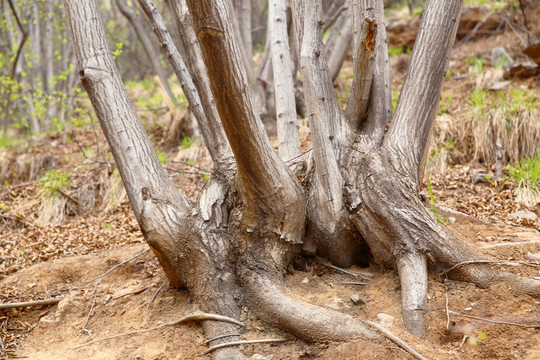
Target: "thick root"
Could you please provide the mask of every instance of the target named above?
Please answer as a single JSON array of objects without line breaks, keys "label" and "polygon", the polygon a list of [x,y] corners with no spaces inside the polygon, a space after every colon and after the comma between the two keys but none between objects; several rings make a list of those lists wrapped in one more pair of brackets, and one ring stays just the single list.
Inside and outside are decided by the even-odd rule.
[{"label": "thick root", "polygon": [[252,271],[248,271],[243,278],[243,287],[245,291],[246,300],[253,309],[265,320],[308,342],[324,342],[350,340],[355,338],[372,339],[376,338],[376,334],[369,329],[363,322],[351,316],[307,303],[294,298],[284,293],[282,289],[273,281]]},{"label": "thick root", "polygon": [[398,260],[397,264],[401,285],[402,307],[402,315],[406,329],[413,334],[421,338],[425,337],[426,326],[425,325],[424,316],[427,312],[427,299],[428,283],[427,264],[426,257],[419,253],[413,253],[402,257]]}]

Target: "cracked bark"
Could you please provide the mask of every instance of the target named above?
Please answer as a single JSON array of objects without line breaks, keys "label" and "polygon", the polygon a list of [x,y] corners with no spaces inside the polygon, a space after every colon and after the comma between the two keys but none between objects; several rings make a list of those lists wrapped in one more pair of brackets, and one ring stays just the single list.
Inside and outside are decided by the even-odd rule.
[{"label": "cracked bark", "polygon": [[[195,81],[199,95],[210,124],[214,121],[221,125],[209,126],[210,137],[223,130],[235,160],[219,162],[195,202],[188,200],[177,191],[160,164],[129,100],[111,56],[94,0],[64,0],[80,75],[111,148],[141,230],[174,285],[187,287],[202,311],[213,312],[238,319],[241,307],[247,305],[263,319],[307,341],[334,341],[359,337],[370,339],[375,336],[362,321],[341,313],[304,303],[287,295],[282,288],[285,271],[301,248],[326,255],[333,263],[345,266],[371,255],[376,262],[397,270],[401,281],[403,317],[406,328],[416,336],[425,336],[424,316],[427,310],[428,273],[447,272],[450,277],[488,286],[495,281],[504,281],[520,291],[540,296],[540,281],[494,271],[486,264],[461,262],[484,259],[439,223],[420,201],[418,185],[422,160],[440,94],[447,61],[461,6],[458,0],[427,2],[419,37],[395,118],[385,134],[386,115],[385,98],[372,99],[386,92],[384,80],[376,87],[374,74],[367,115],[360,132],[350,126],[336,101],[321,39],[322,21],[320,1],[294,1],[293,12],[302,76],[305,88],[313,147],[312,155],[286,163],[279,158],[266,137],[250,92],[241,49],[236,38],[226,0],[188,1],[189,12],[193,18],[192,34],[186,37],[204,60],[189,70],[200,71],[206,76]],[[237,332],[235,325],[204,321],[203,326],[207,338]],[[243,357],[238,348],[228,347],[213,352],[214,359],[235,359]],[[356,83],[363,84],[366,73],[355,72]],[[378,38],[383,36],[378,24],[374,51],[377,58]],[[441,51],[431,54],[426,50],[435,42]],[[172,5],[179,19],[183,10]],[[211,346],[226,341],[218,338]],[[307,167],[295,166],[305,160]],[[427,74],[414,74],[424,68]],[[294,175],[287,164],[297,169]],[[302,185],[296,176],[306,179]]]}]

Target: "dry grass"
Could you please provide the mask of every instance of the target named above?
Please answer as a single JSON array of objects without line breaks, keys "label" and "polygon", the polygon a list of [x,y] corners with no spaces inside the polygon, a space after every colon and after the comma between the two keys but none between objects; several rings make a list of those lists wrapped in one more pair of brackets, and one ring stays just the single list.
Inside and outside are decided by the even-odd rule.
[{"label": "dry grass", "polygon": [[449,163],[481,162],[489,166],[496,162],[496,142],[500,138],[503,148],[503,162],[508,163],[515,163],[527,157],[532,157],[540,147],[540,100],[532,93],[517,89],[511,89],[506,93],[489,93],[483,90],[477,89],[470,95],[469,106],[466,116],[457,117],[444,113],[438,116],[434,128],[431,143],[430,154],[427,164],[427,173],[440,173],[445,171]]},{"label": "dry grass", "polygon": [[500,93],[491,96],[484,91],[476,89],[471,95],[472,128],[474,136],[474,151],[473,160],[482,161],[488,164],[494,163],[496,159],[496,143],[499,138],[503,146],[503,159],[508,162],[517,162],[527,156],[533,156],[539,147],[540,141],[540,102],[533,94],[517,89],[510,89],[508,94]]}]

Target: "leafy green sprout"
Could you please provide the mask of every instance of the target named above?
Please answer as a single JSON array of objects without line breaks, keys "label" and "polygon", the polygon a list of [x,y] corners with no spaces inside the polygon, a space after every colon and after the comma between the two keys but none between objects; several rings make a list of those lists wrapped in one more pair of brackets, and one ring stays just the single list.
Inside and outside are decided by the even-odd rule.
[{"label": "leafy green sprout", "polygon": [[70,179],[68,175],[55,169],[51,169],[46,172],[45,176],[40,178],[39,183],[40,188],[44,191],[46,195],[53,197],[57,195],[61,191],[65,191],[70,185]]},{"label": "leafy green sprout", "polygon": [[157,149],[156,153],[161,164],[164,165],[167,163],[167,154],[165,152],[158,150]]}]

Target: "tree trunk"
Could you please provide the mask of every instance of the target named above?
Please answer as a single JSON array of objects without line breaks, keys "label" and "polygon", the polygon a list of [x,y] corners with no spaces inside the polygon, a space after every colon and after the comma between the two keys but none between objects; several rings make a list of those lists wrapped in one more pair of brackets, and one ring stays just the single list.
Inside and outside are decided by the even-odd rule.
[{"label": "tree trunk", "polygon": [[[435,114],[444,76],[461,6],[460,0],[428,1],[396,116],[386,132],[380,118],[387,116],[384,99],[372,100],[386,91],[383,81],[371,89],[369,106],[376,103],[376,123],[367,115],[363,130],[374,128],[370,133],[353,131],[340,108],[334,92],[322,41],[322,1],[300,0],[292,2],[300,64],[308,108],[313,150],[311,156],[300,156],[292,163],[303,163],[294,174],[275,152],[266,136],[250,93],[244,60],[233,26],[227,0],[187,0],[196,38],[186,36],[203,57],[206,79],[195,81],[200,98],[212,99],[215,109],[235,159],[218,163],[195,203],[179,193],[162,168],[128,98],[107,45],[95,0],[64,0],[81,78],[98,116],[126,188],[134,214],[148,243],[158,258],[172,284],[187,287],[201,310],[221,314],[238,320],[242,306],[248,306],[263,319],[307,341],[330,341],[375,336],[362,321],[344,314],[305,303],[286,294],[282,287],[285,271],[302,247],[327,255],[333,263],[348,265],[371,253],[375,261],[397,270],[401,281],[403,317],[406,329],[419,336],[425,336],[424,314],[427,310],[428,272],[446,271],[450,277],[472,281],[485,287],[494,281],[505,281],[520,291],[540,296],[540,281],[492,271],[484,264],[472,262],[483,259],[452,235],[421,203],[419,193],[419,169]],[[235,324],[204,320],[203,327],[207,338],[236,332]],[[382,60],[377,45],[383,26],[375,15],[376,32],[372,27],[368,41],[357,36],[355,49],[369,45]],[[238,349],[230,347],[213,352],[216,359],[234,359],[243,357]],[[178,19],[187,12],[171,3]],[[355,73],[357,83],[365,82],[366,72]],[[219,126],[209,126],[209,133],[221,131]],[[211,345],[227,342],[221,338],[211,341]],[[373,21],[361,19],[366,28]],[[416,111],[410,103],[426,108]],[[435,44],[437,52],[426,51]]]},{"label": "tree trunk", "polygon": [[300,155],[300,144],[298,134],[298,124],[296,120],[296,108],[292,75],[292,66],[290,56],[290,50],[288,44],[287,21],[285,4],[285,0],[270,0],[269,9],[272,60],[274,77],[275,97],[277,121],[278,148],[281,159],[286,161]]}]

